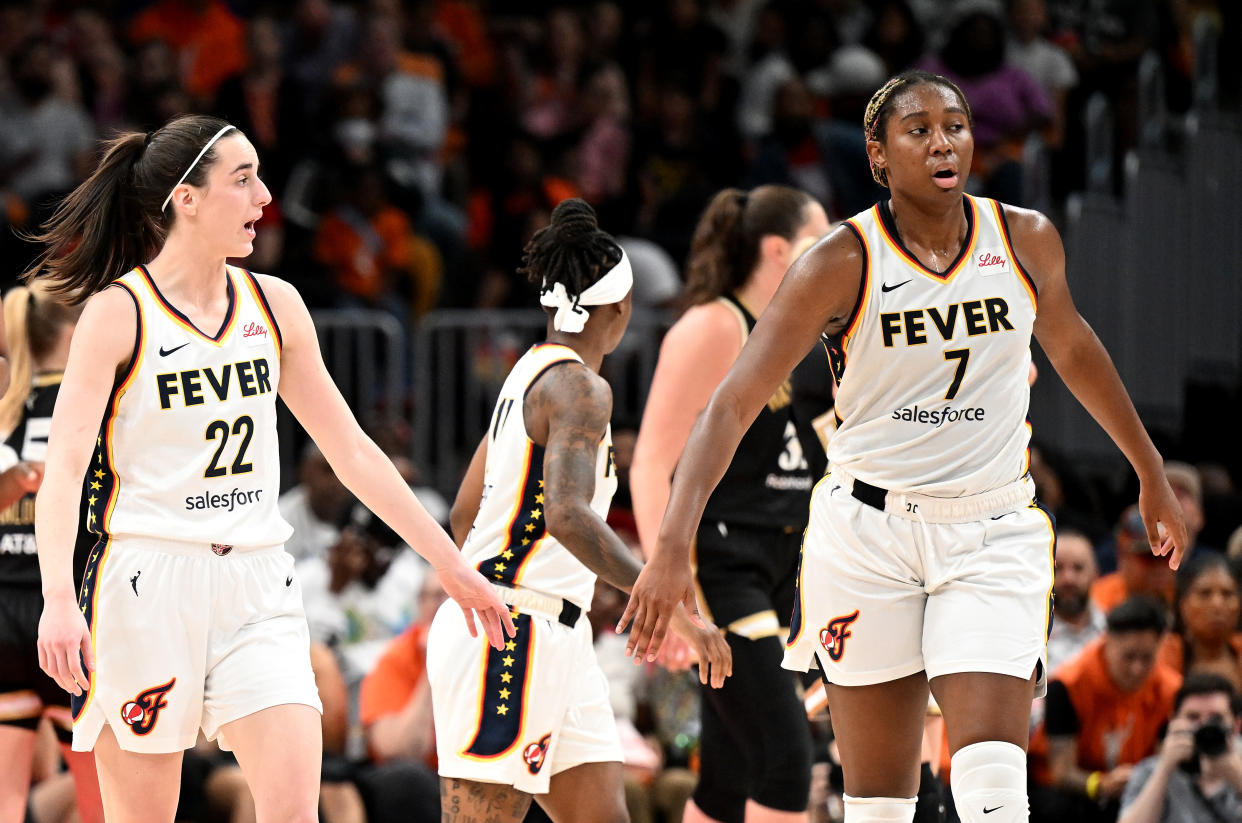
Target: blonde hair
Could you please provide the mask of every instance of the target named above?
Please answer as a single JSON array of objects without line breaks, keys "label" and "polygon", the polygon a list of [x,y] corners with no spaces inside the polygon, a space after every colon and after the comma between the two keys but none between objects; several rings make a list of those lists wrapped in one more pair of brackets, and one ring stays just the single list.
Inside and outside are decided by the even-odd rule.
[{"label": "blonde hair", "polygon": [[20,421],[25,403],[31,391],[36,360],[50,352],[55,345],[64,326],[75,324],[81,312],[81,306],[71,306],[54,297],[48,283],[36,279],[28,285],[19,285],[6,293],[3,299],[5,334],[9,353],[10,377],[8,389],[0,399],[0,432],[11,433]]}]

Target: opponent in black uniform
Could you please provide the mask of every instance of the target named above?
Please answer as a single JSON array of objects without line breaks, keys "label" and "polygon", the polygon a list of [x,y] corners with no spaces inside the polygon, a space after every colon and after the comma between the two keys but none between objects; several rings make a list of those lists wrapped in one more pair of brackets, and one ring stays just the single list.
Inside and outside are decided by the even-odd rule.
[{"label": "opponent in black uniform", "polygon": [[[0,432],[8,433],[0,447],[0,764],[0,822],[24,818],[29,787],[36,728],[44,715],[51,719],[74,777],[80,816],[85,821],[103,821],[92,754],[70,752],[71,728],[68,694],[40,670],[37,652],[37,630],[43,602],[34,531],[35,494],[40,483],[49,430],[70,339],[79,311],[54,301],[38,286],[15,288],[4,297],[5,322],[12,365],[11,383],[0,402]],[[87,551],[80,544],[75,554],[75,580],[80,581]]]},{"label": "opponent in black uniform", "polygon": [[[781,669],[783,628],[792,612],[800,545],[816,470],[823,470],[822,450],[808,415],[796,413],[790,381],[785,382],[750,426],[726,474],[708,502],[695,545],[696,572],[701,604],[726,634],[737,663],[723,689],[703,691],[700,783],[686,811],[685,821],[769,821],[805,819],[811,761],[809,729],[793,675]],[[692,246],[684,300],[687,310],[665,337],[635,452],[630,484],[643,547],[652,548],[668,496],[672,473],[693,422],[734,360],[791,262],[830,227],[822,207],[803,192],[786,187],[762,186],[748,193],[731,188],[717,195],[700,220]],[[822,350],[811,354],[823,361]]]}]

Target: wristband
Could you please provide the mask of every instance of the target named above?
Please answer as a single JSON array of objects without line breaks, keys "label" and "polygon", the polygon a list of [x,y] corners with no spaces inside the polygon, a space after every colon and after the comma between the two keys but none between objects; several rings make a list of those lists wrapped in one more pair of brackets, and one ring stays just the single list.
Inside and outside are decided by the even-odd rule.
[{"label": "wristband", "polygon": [[1096,800],[1098,797],[1100,784],[1102,776],[1101,771],[1093,771],[1087,777],[1085,785],[1085,792],[1087,797],[1092,800]]}]

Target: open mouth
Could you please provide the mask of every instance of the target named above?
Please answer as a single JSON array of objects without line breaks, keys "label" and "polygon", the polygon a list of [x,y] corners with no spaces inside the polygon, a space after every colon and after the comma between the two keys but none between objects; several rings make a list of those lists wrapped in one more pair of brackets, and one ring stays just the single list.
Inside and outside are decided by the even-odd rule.
[{"label": "open mouth", "polygon": [[248,234],[252,239],[256,236],[255,227],[257,220],[252,220],[244,223],[244,228]]},{"label": "open mouth", "polygon": [[933,178],[938,186],[944,189],[951,189],[958,183],[958,174],[953,168],[939,170],[933,173]]}]

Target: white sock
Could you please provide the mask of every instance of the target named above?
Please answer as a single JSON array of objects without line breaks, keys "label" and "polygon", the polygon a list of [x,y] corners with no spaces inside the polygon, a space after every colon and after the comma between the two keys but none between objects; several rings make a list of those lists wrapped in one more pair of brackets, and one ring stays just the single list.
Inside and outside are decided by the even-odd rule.
[{"label": "white sock", "polygon": [[846,795],[842,798],[844,802],[844,823],[912,823],[915,814],[916,798],[899,798],[871,797],[859,798]]}]

